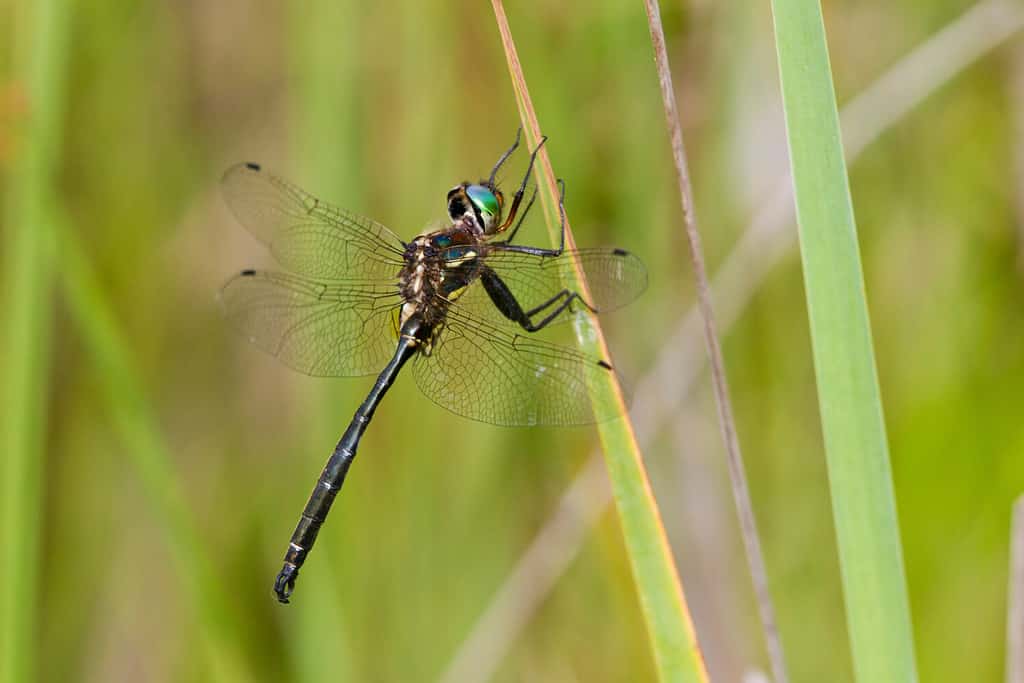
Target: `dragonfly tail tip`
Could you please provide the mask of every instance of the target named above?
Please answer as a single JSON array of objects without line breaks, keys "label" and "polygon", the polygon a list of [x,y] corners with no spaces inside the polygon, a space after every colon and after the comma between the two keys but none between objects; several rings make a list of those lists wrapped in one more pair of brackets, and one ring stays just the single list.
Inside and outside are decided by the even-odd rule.
[{"label": "dragonfly tail tip", "polygon": [[274,591],[279,602],[283,604],[288,604],[290,596],[294,590],[295,583],[298,575],[298,568],[293,564],[286,562],[284,566],[277,576],[274,585]]}]

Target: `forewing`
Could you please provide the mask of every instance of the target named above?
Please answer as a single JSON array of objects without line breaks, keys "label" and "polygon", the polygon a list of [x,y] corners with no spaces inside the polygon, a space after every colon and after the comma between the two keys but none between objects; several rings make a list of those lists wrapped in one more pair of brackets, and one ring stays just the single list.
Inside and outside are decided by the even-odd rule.
[{"label": "forewing", "polygon": [[347,282],[343,285],[323,283],[286,273],[248,270],[234,277],[222,289],[220,298],[226,318],[255,345],[274,356],[293,369],[314,376],[355,376],[377,373],[394,354],[396,341],[393,331],[392,313],[400,303],[397,288],[374,283]]},{"label": "forewing", "polygon": [[317,279],[395,279],[401,266],[404,243],[395,234],[379,223],[328,204],[253,164],[242,163],[231,167],[223,177],[222,188],[226,203],[240,222],[269,247],[276,260],[289,271]]},{"label": "forewing", "polygon": [[[647,287],[647,273],[642,261],[635,255],[625,250],[616,248],[596,248],[567,251],[555,258],[507,250],[492,244],[483,249],[483,260],[501,279],[513,294],[523,311],[529,311],[547,302],[572,282],[574,259],[582,267],[589,290],[589,297],[584,297],[587,304],[599,313],[612,311],[634,301]],[[497,323],[507,320],[494,306],[483,287],[475,282],[458,300],[457,305],[476,317],[481,317]],[[552,323],[563,322],[571,318],[572,312],[586,308],[576,303],[553,319]],[[555,308],[549,308],[534,315],[535,323],[552,312]]]},{"label": "forewing", "polygon": [[610,418],[618,414],[617,404],[602,399],[592,402],[590,388],[607,379],[612,370],[608,364],[570,347],[554,344],[525,333],[519,334],[452,309],[430,356],[418,356],[414,368],[416,382],[424,394],[439,405],[467,418],[504,426],[550,425],[583,425]]}]

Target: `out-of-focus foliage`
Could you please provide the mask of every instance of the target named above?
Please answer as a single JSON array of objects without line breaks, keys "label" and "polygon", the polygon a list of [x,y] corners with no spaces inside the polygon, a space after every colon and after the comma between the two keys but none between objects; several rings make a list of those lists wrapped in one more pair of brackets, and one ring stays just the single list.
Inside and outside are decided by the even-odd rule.
[{"label": "out-of-focus foliage", "polygon": [[[464,421],[430,404],[403,376],[379,410],[290,607],[276,605],[269,589],[305,496],[371,380],[316,380],[293,374],[233,335],[218,315],[215,293],[232,271],[270,262],[264,250],[227,212],[218,195],[219,174],[235,160],[261,161],[328,201],[366,213],[409,238],[443,213],[444,194],[453,183],[485,173],[515,132],[517,116],[492,14],[485,3],[80,2],[73,7],[58,180],[62,213],[83,246],[135,367],[214,576],[232,614],[214,626],[189,598],[163,522],[119,430],[101,371],[61,297],[54,299],[49,382],[38,387],[47,409],[37,648],[42,681],[211,681],[208,633],[229,627],[243,667],[259,680],[309,680],[336,670],[344,680],[416,681],[436,678],[595,443],[593,429],[508,430]],[[922,681],[997,680],[1002,670],[1009,505],[1024,483],[1024,302],[1020,264],[1022,58],[1004,49],[958,77],[868,149],[850,169],[887,422]],[[643,4],[542,2],[510,6],[510,20],[557,174],[568,180],[568,208],[580,245],[617,244],[639,253],[649,266],[651,287],[641,301],[604,322],[618,365],[635,378],[649,368],[663,338],[693,301]],[[725,342],[731,388],[793,681],[851,681],[799,266],[793,257],[774,270]],[[768,6],[696,2],[662,7],[711,270],[716,269],[784,170],[785,150]],[[707,386],[702,385],[687,410],[646,455],[714,679],[731,680],[764,660]],[[618,527],[609,514],[499,668],[498,680],[646,681],[653,671]],[[826,4],[836,90],[844,101],[966,7],[942,2]],[[33,108],[5,50],[0,57],[0,202],[21,164],[16,122]],[[7,44],[25,0],[0,3],[0,44]],[[523,237],[547,239],[538,215]]]}]

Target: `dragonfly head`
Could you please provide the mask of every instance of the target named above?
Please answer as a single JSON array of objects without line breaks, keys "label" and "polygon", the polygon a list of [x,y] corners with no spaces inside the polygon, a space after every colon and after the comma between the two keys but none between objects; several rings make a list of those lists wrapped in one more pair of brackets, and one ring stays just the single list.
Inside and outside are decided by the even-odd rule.
[{"label": "dragonfly head", "polygon": [[449,216],[453,222],[468,219],[476,225],[483,234],[494,234],[501,221],[501,216],[503,205],[503,194],[490,182],[478,184],[462,183],[451,190],[447,196]]}]

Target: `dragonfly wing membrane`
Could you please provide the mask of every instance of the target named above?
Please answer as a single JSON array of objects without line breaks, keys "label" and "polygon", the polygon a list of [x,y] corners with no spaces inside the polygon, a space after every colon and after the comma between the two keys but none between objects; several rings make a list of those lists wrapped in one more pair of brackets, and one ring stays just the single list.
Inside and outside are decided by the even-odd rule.
[{"label": "dragonfly wing membrane", "polygon": [[377,373],[393,355],[395,346],[392,313],[400,303],[397,290],[374,283],[347,282],[344,286],[319,282],[287,273],[247,270],[232,278],[221,291],[220,300],[227,320],[258,347],[276,357],[295,370],[312,376],[357,376]]},{"label": "dragonfly wing membrane", "polygon": [[474,420],[506,426],[555,425],[582,425],[608,419],[618,414],[618,405],[613,401],[592,397],[591,388],[604,381],[612,370],[609,364],[570,347],[554,344],[525,333],[520,334],[452,309],[429,357],[418,357],[413,369],[417,384],[428,398],[455,413]]},{"label": "dragonfly wing membrane", "polygon": [[243,163],[230,167],[222,179],[223,194],[229,207],[236,217],[258,239],[268,245],[276,260],[289,271],[320,279],[395,279],[403,261],[404,243],[386,227],[372,220],[330,205],[253,164]]}]

